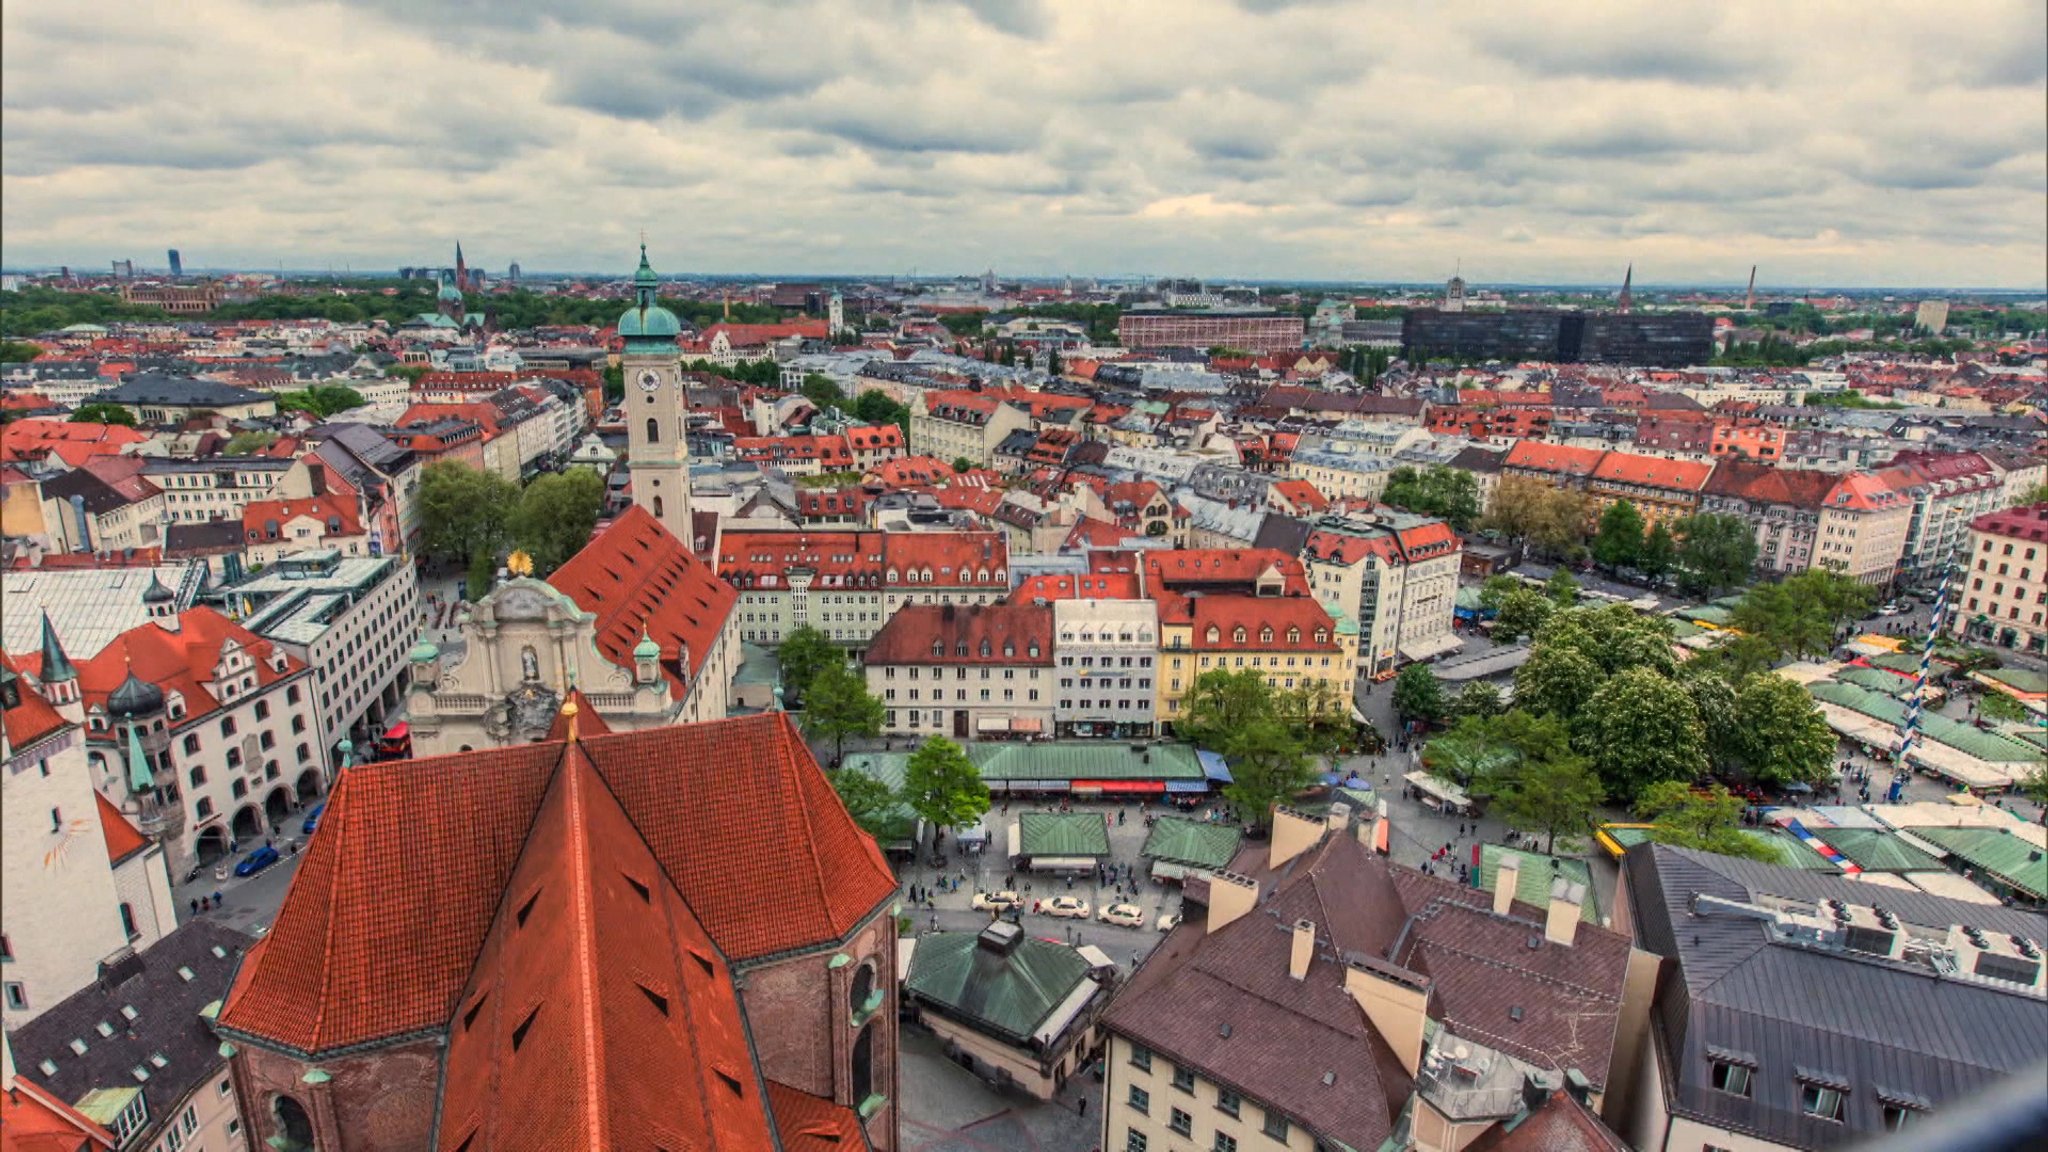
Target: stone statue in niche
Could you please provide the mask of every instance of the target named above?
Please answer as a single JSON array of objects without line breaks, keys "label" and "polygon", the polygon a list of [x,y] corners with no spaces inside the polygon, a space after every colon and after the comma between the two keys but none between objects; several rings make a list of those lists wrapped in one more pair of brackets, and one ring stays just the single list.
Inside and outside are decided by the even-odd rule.
[{"label": "stone statue in niche", "polygon": [[540,671],[538,657],[534,648],[530,646],[524,646],[521,652],[522,681],[530,684],[538,682],[540,678]]}]

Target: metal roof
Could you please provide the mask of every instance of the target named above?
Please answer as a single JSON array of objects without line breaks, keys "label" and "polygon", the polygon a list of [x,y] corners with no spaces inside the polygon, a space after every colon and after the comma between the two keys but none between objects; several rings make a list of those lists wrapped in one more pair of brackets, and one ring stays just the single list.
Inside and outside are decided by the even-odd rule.
[{"label": "metal roof", "polygon": [[1143,845],[1140,857],[1211,869],[1225,869],[1235,855],[1242,840],[1242,830],[1233,825],[1162,816],[1156,820]]},{"label": "metal roof", "polygon": [[[1924,1099],[1934,1107],[1960,1100],[2039,1060],[2048,1031],[2048,1000],[1964,980],[1939,978],[1926,966],[1773,942],[1768,925],[1742,916],[1693,915],[1693,897],[1704,894],[1747,903],[1764,895],[1808,902],[1831,898],[1859,904],[1877,899],[1907,924],[1938,928],[1961,923],[2048,940],[2048,917],[1889,888],[1876,891],[1854,880],[1646,843],[1628,852],[1625,876],[1640,946],[1667,958],[1653,1015],[1672,1112],[1797,1149],[1833,1148],[1885,1132],[1881,1097]],[[1801,1074],[1849,1085],[1841,1123],[1808,1117],[1801,1112]],[[1750,1054],[1757,1061],[1747,1098],[1713,1089],[1711,1050]]]},{"label": "metal roof", "polygon": [[[90,659],[106,648],[120,634],[149,621],[142,595],[156,579],[176,593],[175,608],[181,612],[192,606],[208,575],[204,561],[186,561],[152,567],[146,566],[68,569],[12,569],[0,574],[0,597],[14,604],[38,606],[49,615],[67,654],[74,660]],[[34,611],[10,611],[0,615],[0,641],[7,653],[28,653],[40,649],[40,618]]]},{"label": "metal roof", "polygon": [[1974,868],[2037,900],[2048,899],[2048,853],[2003,829],[1983,828],[1915,827],[1907,830],[1914,836],[1945,849]]},{"label": "metal roof", "polygon": [[1015,1044],[1027,1044],[1040,1024],[1079,987],[1088,982],[1091,965],[1074,947],[1029,937],[1016,941],[1010,952],[984,945],[976,933],[940,932],[919,938],[904,985],[908,994],[995,1033]]},{"label": "metal roof", "polygon": [[1061,813],[1049,812],[1025,812],[1018,817],[1019,833],[1018,842],[1020,855],[1035,857],[1107,857],[1110,853],[1106,817],[1099,811]]}]

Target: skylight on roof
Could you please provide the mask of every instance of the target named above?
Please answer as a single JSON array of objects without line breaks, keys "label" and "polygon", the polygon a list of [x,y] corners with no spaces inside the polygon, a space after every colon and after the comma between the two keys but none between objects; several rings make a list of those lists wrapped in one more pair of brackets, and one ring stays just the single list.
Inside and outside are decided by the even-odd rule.
[{"label": "skylight on roof", "polygon": [[48,1059],[44,1059],[38,1066],[45,1077],[53,1077],[57,1075],[59,1071],[58,1066],[52,1061]]},{"label": "skylight on roof", "polygon": [[111,1037],[115,1030],[109,1022],[102,1021],[97,1024],[97,1030],[102,1037]]}]

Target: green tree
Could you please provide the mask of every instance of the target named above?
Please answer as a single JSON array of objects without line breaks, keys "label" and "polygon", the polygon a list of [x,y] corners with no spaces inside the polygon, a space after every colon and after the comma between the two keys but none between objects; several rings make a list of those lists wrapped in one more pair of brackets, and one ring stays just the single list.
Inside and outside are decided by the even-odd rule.
[{"label": "green tree", "polygon": [[862,674],[843,659],[826,665],[812,678],[805,695],[802,722],[806,735],[834,740],[834,765],[843,759],[843,741],[848,736],[874,737],[880,733],[884,718],[883,701],[868,691]]},{"label": "green tree", "polygon": [[1636,567],[1653,580],[1660,578],[1671,571],[1676,562],[1677,544],[1666,524],[1660,519],[1649,529],[1635,563]]},{"label": "green tree", "polygon": [[514,543],[531,557],[539,574],[549,574],[588,544],[601,513],[605,491],[604,479],[594,468],[576,467],[560,473],[540,475],[527,485],[511,515],[508,526]]},{"label": "green tree", "polygon": [[953,468],[956,473],[965,473],[972,470],[974,466],[973,462],[965,456],[961,456],[956,458],[953,462]]},{"label": "green tree", "polygon": [[1335,756],[1352,742],[1355,732],[1350,705],[1337,685],[1327,680],[1306,680],[1301,688],[1276,690],[1273,694],[1273,713],[1299,741],[1307,753],[1322,757]]},{"label": "green tree", "polygon": [[944,313],[938,317],[940,323],[957,338],[977,335],[982,332],[988,315],[986,311]]},{"label": "green tree", "polygon": [[133,412],[127,408],[113,403],[85,403],[76,408],[70,418],[71,422],[113,425],[137,427],[137,420]]},{"label": "green tree", "polygon": [[1525,542],[1535,551],[1551,558],[1569,558],[1582,550],[1591,503],[1585,493],[1572,489],[1556,487],[1544,481],[1525,476],[1506,476],[1497,483],[1485,523],[1496,530]]},{"label": "green tree", "polygon": [[2019,779],[2018,786],[2020,793],[2039,807],[2048,808],[2048,762],[2036,765]]},{"label": "green tree", "polygon": [[1421,664],[1411,664],[1401,670],[1394,682],[1393,703],[1397,714],[1405,720],[1432,724],[1443,718],[1447,710],[1442,686],[1428,666]]},{"label": "green tree", "polygon": [[2014,723],[2026,720],[2029,714],[2024,706],[2015,698],[2000,690],[1988,689],[1981,693],[1977,705],[1978,716],[1995,723]]},{"label": "green tree", "polygon": [[1589,760],[1566,750],[1561,753],[1523,759],[1511,773],[1503,772],[1492,782],[1489,812],[1517,831],[1544,834],[1546,854],[1556,851],[1559,833],[1567,833],[1567,846],[1590,826],[1606,793]]},{"label": "green tree", "polygon": [[323,421],[341,412],[365,405],[367,401],[358,390],[342,385],[316,385],[306,390],[281,392],[275,396],[279,411],[303,411]]},{"label": "green tree", "polygon": [[1736,694],[1734,732],[1736,749],[1749,774],[1760,782],[1777,785],[1799,782],[1815,786],[1829,776],[1837,743],[1836,735],[1805,687],[1779,675],[1761,675],[1748,680]]},{"label": "green tree", "polygon": [[1273,691],[1259,672],[1252,670],[1234,672],[1218,669],[1203,673],[1194,681],[1183,701],[1183,715],[1175,724],[1175,731],[1182,738],[1195,745],[1221,751],[1231,733],[1258,721],[1275,717],[1277,713]]},{"label": "green tree", "polygon": [[827,668],[846,665],[848,655],[820,629],[807,624],[797,627],[788,633],[776,650],[787,700],[793,707],[801,702],[816,677]]},{"label": "green tree", "polygon": [[1480,605],[1485,610],[1499,612],[1508,594],[1523,589],[1522,583],[1511,576],[1503,575],[1495,575],[1487,578],[1482,585],[1479,599]]},{"label": "green tree", "polygon": [[823,409],[843,406],[846,401],[846,395],[842,388],[827,376],[817,373],[808,373],[803,378],[800,390],[801,394],[819,408]]},{"label": "green tree", "polygon": [[392,366],[386,369],[386,376],[391,377],[399,377],[407,380],[409,386],[416,386],[422,378],[433,370],[430,364],[402,364]]},{"label": "green tree", "polygon": [[1277,718],[1261,717],[1228,734],[1219,750],[1231,766],[1232,782],[1224,788],[1224,798],[1239,819],[1261,829],[1270,823],[1272,806],[1292,799],[1314,781],[1314,769],[1307,751],[1291,730]]},{"label": "green tree", "polygon": [[1609,604],[1598,607],[1555,612],[1537,634],[1538,645],[1571,647],[1593,662],[1605,676],[1640,666],[1668,675],[1676,669],[1676,657],[1672,648],[1672,622],[1665,618],[1640,615],[1625,605]]},{"label": "green tree", "polygon": [[1648,785],[1636,799],[1636,815],[1655,824],[1650,836],[1659,843],[1748,859],[1767,860],[1774,858],[1768,846],[1745,834],[1741,822],[1745,802],[1718,785],[1699,790],[1682,781],[1672,780]]},{"label": "green tree", "polygon": [[1592,548],[1593,556],[1598,563],[1610,570],[1636,566],[1644,549],[1644,519],[1632,501],[1619,500],[1607,508],[1601,515]]},{"label": "green tree", "polygon": [[1576,719],[1600,687],[1604,677],[1599,664],[1573,647],[1564,645],[1547,645],[1538,641],[1528,660],[1515,672],[1515,705],[1536,714],[1554,716],[1568,723]]},{"label": "green tree", "polygon": [[1754,568],[1758,551],[1754,530],[1745,519],[1731,515],[1704,513],[1681,519],[1674,528],[1679,544],[1676,559],[1680,585],[1689,595],[1712,596],[1725,589],[1747,583]]},{"label": "green tree", "polygon": [[961,746],[942,736],[935,735],[927,738],[907,760],[902,795],[912,811],[934,829],[965,826],[978,820],[990,808],[990,793],[978,770]]},{"label": "green tree", "polygon": [[1383,503],[1422,515],[1433,516],[1443,520],[1459,531],[1469,530],[1479,520],[1480,504],[1476,478],[1468,472],[1443,466],[1433,466],[1423,471],[1404,465],[1392,471],[1381,497]]},{"label": "green tree", "polygon": [[2021,507],[2041,503],[2048,502],[2048,483],[2043,483],[2035,486],[2031,489],[2021,494],[2014,502],[2012,507]]},{"label": "green tree", "polygon": [[222,454],[226,456],[239,456],[252,454],[275,444],[280,438],[280,433],[268,431],[250,431],[237,433],[229,439],[222,449]]},{"label": "green tree", "polygon": [[40,346],[24,341],[0,340],[0,363],[22,363],[31,362],[44,353]]},{"label": "green tree", "polygon": [[623,401],[625,389],[623,365],[607,365],[602,370],[602,393],[605,404],[618,404]]},{"label": "green tree", "polygon": [[1777,660],[1789,656],[1823,655],[1832,649],[1837,628],[1864,615],[1873,596],[1867,587],[1840,574],[1817,568],[1792,576],[1781,582],[1751,586],[1733,612],[1732,625],[1745,635],[1757,637],[1771,647]]},{"label": "green tree", "polygon": [[1711,767],[1725,768],[1739,761],[1742,755],[1741,734],[1737,727],[1737,692],[1733,682],[1723,674],[1723,669],[1698,657],[1680,667],[1676,680],[1692,701],[1702,724],[1707,754]]},{"label": "green tree", "polygon": [[1487,681],[1477,680],[1466,685],[1450,703],[1449,712],[1455,718],[1495,716],[1504,711],[1502,694],[1497,687]]},{"label": "green tree", "polygon": [[893,400],[887,393],[875,389],[859,393],[853,403],[853,416],[864,422],[877,425],[895,423],[908,435],[909,421],[909,408]]},{"label": "green tree", "polygon": [[830,772],[828,776],[847,811],[857,825],[884,845],[902,842],[911,837],[912,821],[901,799],[885,782],[858,768],[843,767]]},{"label": "green tree", "polygon": [[1555,605],[1547,596],[1533,589],[1518,587],[1502,600],[1493,624],[1492,638],[1502,641],[1513,641],[1526,636],[1534,636],[1555,611]]},{"label": "green tree", "polygon": [[1630,800],[1659,781],[1690,781],[1707,769],[1705,730],[1693,701],[1676,682],[1648,668],[1632,668],[1612,676],[1593,694],[1573,728],[1577,746],[1593,758],[1609,795]]},{"label": "green tree", "polygon": [[1558,608],[1571,608],[1576,602],[1580,583],[1569,570],[1561,567],[1554,571],[1545,583],[1545,593]]},{"label": "green tree", "polygon": [[420,521],[420,550],[424,556],[454,563],[470,562],[472,589],[481,569],[482,587],[487,591],[499,557],[510,537],[510,521],[521,494],[516,486],[498,476],[454,461],[438,461],[423,470],[415,499]]}]

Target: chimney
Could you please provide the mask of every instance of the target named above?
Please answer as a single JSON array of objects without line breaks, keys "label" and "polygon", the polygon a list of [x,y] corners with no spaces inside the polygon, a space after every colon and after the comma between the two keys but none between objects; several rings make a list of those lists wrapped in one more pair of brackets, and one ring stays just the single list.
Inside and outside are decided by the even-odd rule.
[{"label": "chimney", "polygon": [[1207,919],[1207,931],[1212,934],[1249,912],[1255,907],[1259,891],[1258,882],[1235,872],[1217,872],[1211,874],[1209,885],[1210,898]]},{"label": "chimney", "polygon": [[1493,899],[1493,911],[1495,915],[1506,916],[1510,914],[1512,902],[1516,894],[1519,880],[1520,862],[1518,857],[1506,856],[1502,860],[1498,868]]},{"label": "chimney", "polygon": [[1326,827],[1332,831],[1342,831],[1350,822],[1351,810],[1350,806],[1342,802],[1336,802],[1331,805],[1326,817]]},{"label": "chimney", "polygon": [[1569,947],[1573,944],[1585,895],[1584,885],[1570,882],[1559,876],[1552,884],[1545,927],[1545,938],[1551,942]]},{"label": "chimney", "polygon": [[1304,919],[1296,922],[1293,926],[1289,967],[1289,976],[1299,982],[1305,979],[1314,953],[1315,923]]},{"label": "chimney", "polygon": [[1269,868],[1276,869],[1313,847],[1321,838],[1325,829],[1323,822],[1292,808],[1276,805],[1272,811],[1273,817],[1269,846]]}]

